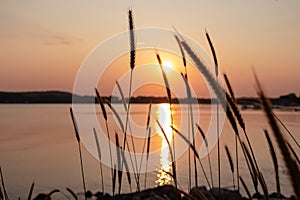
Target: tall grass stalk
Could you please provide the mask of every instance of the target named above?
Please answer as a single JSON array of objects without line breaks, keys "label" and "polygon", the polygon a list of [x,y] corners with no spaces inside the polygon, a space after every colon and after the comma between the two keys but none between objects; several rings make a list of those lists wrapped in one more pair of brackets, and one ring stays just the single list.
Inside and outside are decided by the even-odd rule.
[{"label": "tall grass stalk", "polygon": [[3,175],[1,165],[0,167],[0,173],[1,183],[3,190],[4,195],[3,195],[5,200],[9,200],[9,199],[6,189]]},{"label": "tall grass stalk", "polygon": [[[219,120],[219,102],[217,99],[217,121],[216,125],[217,133],[217,139],[218,137],[217,143],[218,161],[218,185],[219,191],[220,193],[221,183],[221,168],[220,151],[220,139]],[[218,73],[219,75],[218,68],[218,62],[214,47],[209,35],[207,31],[205,29],[206,37],[207,39],[213,56],[215,67],[215,72],[216,80],[218,83]]]},{"label": "tall grass stalk", "polygon": [[130,192],[132,192],[131,179],[131,178],[128,165],[124,154],[124,150],[121,149],[122,159],[126,170],[127,179],[130,187]]},{"label": "tall grass stalk", "polygon": [[104,188],[103,170],[102,163],[101,151],[99,142],[97,134],[95,128],[93,128],[93,131],[96,144],[97,151],[99,160],[100,175],[101,181],[101,185],[103,194],[105,193]]},{"label": "tall grass stalk", "polygon": [[[136,183],[138,184],[139,180],[139,171],[138,171],[136,155],[135,147],[132,135],[131,136],[131,141],[133,146],[133,150],[135,158],[135,164],[134,166],[132,156],[131,154],[130,147],[127,140],[125,139],[124,141],[127,145],[123,147],[123,151],[127,147],[130,158],[130,159],[134,174]],[[111,105],[109,101],[107,101],[107,103],[114,113],[114,114],[117,118],[125,137],[127,136],[127,129],[125,132],[125,129],[121,119],[118,113]],[[128,110],[126,103],[126,102],[123,91],[118,81],[116,81],[117,87],[121,96],[122,101],[124,109],[126,111],[126,115]],[[128,123],[128,126],[129,128],[131,134],[132,132],[130,124],[131,123]],[[123,168],[124,162],[123,164],[122,162],[122,170]]]},{"label": "tall grass stalk", "polygon": [[248,168],[249,171],[252,179],[254,188],[256,192],[257,194],[258,192],[258,185],[257,170],[255,166],[254,162],[251,156],[247,147],[243,141],[242,143],[242,149],[245,156],[245,158]]},{"label": "tall grass stalk", "polygon": [[[210,72],[207,68],[194,52],[191,48],[181,36],[182,41],[181,42],[181,43],[184,48],[194,62],[197,67],[199,70],[204,76],[207,81],[211,86],[215,93],[218,98],[218,104],[219,102],[226,113],[226,115],[240,143],[241,143],[241,138],[240,140],[239,132],[237,126],[230,103],[232,103],[229,97],[229,101],[225,99],[227,98],[228,100],[228,96],[230,97],[227,93],[219,84],[217,80],[212,76]],[[218,166],[220,162],[220,159],[218,156]],[[220,186],[220,177],[219,179],[219,188]],[[219,173],[220,168],[219,167],[218,171]]]},{"label": "tall grass stalk", "polygon": [[[127,106],[126,115],[125,129],[123,141],[123,148],[125,151],[126,147],[127,131],[127,130],[129,122],[130,102],[132,87],[133,71],[135,67],[135,57],[136,53],[135,34],[135,30],[134,26],[132,10],[130,9],[129,8],[128,15],[129,30],[130,48],[130,78],[129,83],[128,98],[128,102]],[[134,153],[135,163],[135,169],[138,169],[138,166],[136,156],[135,146],[134,141],[132,135],[131,136],[133,149]],[[137,186],[137,190],[140,191],[140,186],[139,181],[136,176]],[[124,164],[122,161],[122,169]]]},{"label": "tall grass stalk", "polygon": [[202,163],[195,147],[183,134],[172,126],[170,127],[187,143],[193,152],[199,163],[204,176],[207,183],[210,189],[211,189],[211,186],[208,179]]},{"label": "tall grass stalk", "polygon": [[207,31],[206,29],[205,31],[206,37],[208,41],[213,57],[215,66],[215,74],[217,78],[219,73],[218,70],[218,62],[215,50],[213,44]]},{"label": "tall grass stalk", "polygon": [[146,144],[146,141],[148,141],[147,139],[149,128],[151,116],[151,110],[152,104],[150,103],[148,110],[146,125],[144,140],[143,141],[142,154],[139,167],[138,172],[138,178],[139,180],[140,176],[143,160],[145,151]]},{"label": "tall grass stalk", "polygon": [[[192,103],[192,96],[190,86],[188,80],[188,75],[186,74],[184,75],[181,73],[182,78],[184,81],[186,87],[186,91],[188,100],[189,114],[192,134],[193,142],[193,146],[196,147],[195,139],[194,122],[193,116]],[[196,158],[194,154],[193,158],[194,160],[194,164],[195,182],[195,186],[198,187],[198,178],[197,167]],[[190,132],[188,135],[190,136]],[[189,139],[190,141],[190,138]]]},{"label": "tall grass stalk", "polygon": [[172,168],[173,176],[175,187],[177,190],[177,180],[176,169],[175,160],[174,154],[173,154],[171,145],[167,136],[166,135],[166,134],[163,128],[157,119],[156,121],[161,131],[162,132],[165,139],[167,143],[169,150],[172,164]]},{"label": "tall grass stalk", "polygon": [[[248,150],[249,155],[248,155],[250,159],[251,156],[251,160],[252,160],[255,167],[255,171],[253,172],[260,172],[259,168],[252,146],[247,133],[246,130],[244,121],[241,115],[235,99],[234,96],[232,97],[227,93],[226,92],[227,101],[235,116],[238,122],[238,123],[243,130],[244,135],[246,139],[248,145],[250,149],[251,155]],[[235,138],[236,151],[237,153],[237,139],[239,142],[241,146],[242,144],[242,142],[238,133],[237,131],[237,135],[236,133],[237,138]],[[245,157],[246,157],[244,150],[243,152]],[[238,166],[238,160],[237,161],[236,160]],[[235,157],[238,158],[238,155]],[[237,166],[237,169],[238,171],[238,167]],[[238,173],[239,175],[239,172]]]},{"label": "tall grass stalk", "polygon": [[4,200],[4,196],[2,191],[2,187],[0,185],[0,200]]},{"label": "tall grass stalk", "polygon": [[[227,96],[227,100],[231,102],[229,104],[238,122],[238,123],[244,132],[247,138],[247,135],[245,129],[245,123],[240,112],[239,108],[238,108],[236,99],[232,88],[228,78],[226,74],[224,72],[224,77],[228,91],[229,91],[230,97],[228,94]],[[239,190],[239,176],[240,178],[239,171],[239,166],[238,149],[238,135],[235,135],[235,142],[236,162],[237,182],[238,192]],[[250,142],[249,145],[250,146],[251,146]]]},{"label": "tall grass stalk", "polygon": [[[210,84],[215,93],[218,98],[218,103],[220,103],[226,113],[226,115],[234,131],[237,136],[240,143],[241,143],[241,141],[235,119],[233,113],[232,109],[229,104],[231,102],[229,102],[225,99],[229,96],[219,84],[217,80],[212,76],[210,72],[207,68],[198,57],[191,48],[181,36],[182,41],[181,42],[181,43],[184,48],[192,59],[199,70],[204,76],[209,84]],[[220,162],[220,157],[218,155],[218,166]],[[219,179],[219,188],[220,186],[220,177]],[[221,173],[219,172],[220,168],[218,168],[218,173]]]},{"label": "tall grass stalk", "polygon": [[116,117],[122,131],[124,134],[125,129],[124,128],[123,122],[122,122],[121,118],[118,113],[114,108],[109,101],[109,100],[106,99],[105,102],[113,113],[115,117]]},{"label": "tall grass stalk", "polygon": [[122,181],[122,173],[123,175],[121,168],[121,155],[120,150],[121,148],[119,142],[118,134],[116,133],[115,132],[116,148],[117,159],[118,171],[118,182],[119,186],[118,193],[119,195],[121,191]]},{"label": "tall grass stalk", "polygon": [[72,196],[75,200],[78,200],[78,198],[74,191],[67,187],[66,189]]},{"label": "tall grass stalk", "polygon": [[[173,126],[174,122],[173,117],[172,104],[172,100],[171,91],[168,79],[167,78],[165,70],[164,70],[162,65],[162,61],[159,54],[157,50],[156,49],[155,55],[156,53],[157,60],[159,64],[160,68],[163,78],[167,95],[167,96],[169,103],[170,114],[171,122],[171,126]],[[172,164],[172,165],[176,166],[175,155],[176,155],[175,150],[175,136],[173,132],[172,133],[172,145],[173,149],[174,161]],[[175,185],[176,187],[177,190],[177,180]]]},{"label": "tall grass stalk", "polygon": [[115,196],[115,192],[116,182],[116,175],[117,177],[116,173],[117,169],[116,168],[116,164],[114,164],[113,171],[113,178],[112,176],[113,183],[112,181],[113,187],[112,188],[113,196]]},{"label": "tall grass stalk", "polygon": [[[240,138],[238,130],[235,119],[233,115],[234,104],[229,95],[221,88],[216,80],[215,80],[206,67],[189,46],[181,36],[182,41],[182,45],[186,51],[190,56],[198,68],[202,73],[206,79],[208,83],[209,83],[216,94],[218,98],[220,103],[225,111],[226,111],[226,115],[233,129],[237,136],[240,143],[242,142]],[[256,169],[255,168],[255,172],[260,173],[251,145],[249,145],[251,150],[251,154],[252,154]],[[226,100],[227,97],[227,101]]]},{"label": "tall grass stalk", "polygon": [[120,93],[123,105],[125,111],[127,111],[126,101],[124,95],[123,91],[119,83],[118,82],[117,80],[116,83],[119,93]]},{"label": "tall grass stalk", "polygon": [[[185,54],[179,39],[177,35],[174,35],[175,38],[178,45],[180,49],[181,54],[184,68],[185,69],[185,73],[184,76],[187,81],[188,79],[188,75],[187,70],[186,59]],[[188,191],[192,190],[191,189],[191,168],[190,147],[188,150],[188,169],[189,167],[188,174]],[[193,123],[190,123],[191,116],[190,109],[191,111],[191,106],[189,101],[188,108],[188,138],[190,141],[190,126],[193,126]],[[196,167],[195,156],[194,156],[195,174],[197,174],[196,169],[197,169]],[[196,181],[195,182],[196,184]]]},{"label": "tall grass stalk", "polygon": [[[125,131],[123,123],[121,119],[121,118],[118,113],[107,99],[106,102],[106,103],[109,107],[113,113],[115,117],[116,117],[119,124],[123,133],[125,134]],[[134,166],[132,157],[130,152],[130,148],[128,144],[128,141],[126,140],[127,147],[129,154],[130,160],[132,165],[135,178],[136,182],[138,183],[137,175],[135,171],[135,166]],[[122,166],[119,168],[117,168],[121,171],[122,171],[124,163],[125,161],[126,163],[126,160],[122,160]],[[123,151],[125,151],[124,147],[122,150]],[[120,173],[119,171],[118,174]],[[122,148],[121,146],[120,148]],[[120,177],[122,177],[121,175]]]},{"label": "tall grass stalk", "polygon": [[61,191],[57,189],[55,189],[53,190],[45,196],[45,199],[47,200],[51,199],[51,195],[54,195],[52,194],[57,193]]},{"label": "tall grass stalk", "polygon": [[252,196],[245,182],[241,176],[238,178],[240,179],[243,186],[246,192],[249,199],[250,200],[252,200]]},{"label": "tall grass stalk", "polygon": [[[243,119],[239,109],[237,105],[237,101],[236,100],[231,86],[228,78],[226,74],[224,74],[225,81],[229,91],[230,91],[230,95],[229,96],[226,92],[227,101],[233,111],[234,114],[240,126],[241,127],[246,138],[247,143],[250,149],[251,155],[255,165],[256,169],[256,171],[259,171],[259,169],[255,156],[252,146],[247,133],[245,123]],[[235,139],[236,148],[237,150],[237,138],[235,138],[236,140]],[[236,156],[237,158],[239,157],[237,156]],[[238,165],[238,162],[237,163]],[[237,168],[238,170],[238,167]]]},{"label": "tall grass stalk", "polygon": [[[177,43],[178,43],[178,45],[180,49],[181,54],[183,62],[183,65],[185,69],[186,70],[186,68],[187,64],[185,55],[184,51],[180,42],[180,40],[177,35],[174,35],[175,38]],[[187,75],[187,71],[184,71],[186,72],[185,75],[186,73]]]},{"label": "tall grass stalk", "polygon": [[[112,157],[112,153],[111,144],[110,133],[108,125],[108,121],[107,114],[104,104],[99,92],[98,91],[96,87],[95,89],[96,97],[100,105],[102,111],[102,115],[105,121],[106,130],[108,139],[109,152],[110,156],[111,171],[111,175],[112,181],[113,183],[113,172],[112,165],[113,167]],[[114,194],[114,191],[113,192]]]},{"label": "tall grass stalk", "polygon": [[212,75],[210,72],[200,59],[191,48],[183,38],[181,37],[182,40],[181,43],[186,52],[187,52],[195,64],[197,68],[204,76],[207,81],[210,85],[213,90],[217,96],[224,110],[226,110],[226,100],[224,91],[220,86],[216,80]]},{"label": "tall grass stalk", "polygon": [[147,173],[148,166],[149,156],[150,148],[151,134],[151,126],[148,130],[147,146],[146,163],[145,178],[145,182],[144,184],[146,189],[147,177],[147,175],[148,171]]},{"label": "tall grass stalk", "polygon": [[75,118],[75,116],[74,116],[72,108],[70,108],[70,112],[74,128],[77,141],[79,152],[80,160],[81,172],[83,185],[85,200],[87,199],[86,194],[86,187],[84,173],[84,169],[82,156],[81,147],[80,137],[77,124]]},{"label": "tall grass stalk", "polygon": [[299,183],[300,177],[300,172],[298,166],[296,162],[292,157],[289,150],[284,137],[281,131],[273,114],[271,106],[268,99],[262,89],[258,79],[254,71],[254,74],[258,90],[257,92],[260,98],[261,104],[267,119],[272,129],[272,131],[275,137],[283,158],[285,162],[292,185],[297,198],[300,199],[300,187]]},{"label": "tall grass stalk", "polygon": [[274,112],[272,112],[274,116],[286,131],[298,147],[299,149],[300,147],[300,146],[298,142],[291,132],[287,127],[280,119]]},{"label": "tall grass stalk", "polygon": [[212,168],[211,164],[210,153],[208,145],[208,142],[206,137],[203,131],[199,125],[197,123],[196,125],[199,131],[201,136],[202,136],[204,142],[207,150],[208,160],[209,168],[210,170],[211,184],[213,188],[213,179]]},{"label": "tall grass stalk", "polygon": [[[230,107],[230,108],[234,114],[238,122],[238,123],[242,129],[247,141],[247,143],[250,149],[251,154],[250,156],[249,151],[245,152],[246,151],[243,151],[245,158],[248,156],[248,160],[251,160],[255,165],[255,170],[253,167],[252,170],[253,174],[255,171],[256,181],[260,179],[257,179],[259,174],[261,174],[255,157],[253,149],[247,134],[244,121],[241,114],[240,115],[240,111],[237,105],[237,102],[235,98],[234,93],[231,86],[228,78],[226,74],[224,74],[224,78],[227,86],[230,93],[230,96],[226,91],[226,96],[228,104]],[[239,135],[238,130],[237,128],[236,131],[236,139],[235,137],[236,152],[238,152],[237,140],[239,140],[239,141],[242,146],[242,142]],[[237,176],[239,177],[238,158],[238,154],[236,155],[237,171]],[[264,186],[262,181],[260,181],[262,187],[264,190]],[[238,180],[238,190],[239,188],[239,179]],[[247,153],[248,153],[248,155],[244,154]]]},{"label": "tall grass stalk", "polygon": [[286,142],[289,148],[294,156],[294,157],[300,166],[300,160],[298,156],[297,155],[297,154],[293,148],[288,141]]},{"label": "tall grass stalk", "polygon": [[234,190],[235,190],[235,186],[234,171],[234,166],[231,154],[229,150],[228,146],[225,145],[225,150],[228,160],[231,172],[232,173],[233,183]]},{"label": "tall grass stalk", "polygon": [[34,182],[33,182],[30,188],[29,195],[28,193],[28,198],[26,199],[31,200],[34,186]]},{"label": "tall grass stalk", "polygon": [[278,166],[278,162],[275,150],[272,142],[268,132],[265,128],[264,130],[265,136],[266,137],[269,148],[270,154],[272,159],[275,175],[276,186],[277,192],[277,198],[279,198],[281,192],[280,191],[280,184],[279,177]]},{"label": "tall grass stalk", "polygon": [[268,193],[269,194],[267,186],[264,178],[262,173],[260,172],[258,172],[258,176],[256,177],[258,177],[258,181],[259,181],[262,187],[264,195],[264,199],[267,200],[269,199]]}]

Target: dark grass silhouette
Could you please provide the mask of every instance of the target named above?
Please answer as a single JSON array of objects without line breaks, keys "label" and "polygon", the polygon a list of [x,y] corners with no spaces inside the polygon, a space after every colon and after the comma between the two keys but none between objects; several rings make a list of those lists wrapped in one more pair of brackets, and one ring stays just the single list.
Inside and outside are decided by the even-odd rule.
[{"label": "dark grass silhouette", "polygon": [[[82,155],[81,148],[80,137],[78,128],[75,118],[72,108],[70,108],[70,112],[74,128],[77,141],[79,152],[80,160],[81,172],[83,184],[84,193],[86,193],[86,186],[84,173],[84,169]],[[85,195],[85,199],[87,199],[86,197]]]}]

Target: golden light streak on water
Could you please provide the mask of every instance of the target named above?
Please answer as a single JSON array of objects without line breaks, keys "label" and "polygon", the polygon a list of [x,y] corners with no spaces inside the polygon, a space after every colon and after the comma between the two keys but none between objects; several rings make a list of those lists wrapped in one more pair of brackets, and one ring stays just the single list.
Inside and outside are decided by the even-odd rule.
[{"label": "golden light streak on water", "polygon": [[[167,142],[163,134],[157,124],[156,128],[157,132],[158,132],[162,139],[161,147],[160,162],[161,166],[157,171],[157,180],[155,181],[155,185],[158,186],[164,185],[173,183],[172,182],[172,178],[170,174],[172,170],[171,167],[170,154]],[[168,139],[171,144],[172,142],[172,136],[173,132],[170,126],[171,124],[171,113],[169,104],[159,104],[158,107],[157,112],[158,120],[162,126]]]}]

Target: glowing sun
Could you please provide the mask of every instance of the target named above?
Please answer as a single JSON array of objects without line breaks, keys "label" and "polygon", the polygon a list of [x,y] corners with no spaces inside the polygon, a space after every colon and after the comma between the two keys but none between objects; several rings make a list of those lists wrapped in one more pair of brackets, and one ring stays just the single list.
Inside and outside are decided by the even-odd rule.
[{"label": "glowing sun", "polygon": [[164,61],[162,64],[163,68],[165,71],[165,72],[169,72],[173,67],[172,63],[168,61]]}]

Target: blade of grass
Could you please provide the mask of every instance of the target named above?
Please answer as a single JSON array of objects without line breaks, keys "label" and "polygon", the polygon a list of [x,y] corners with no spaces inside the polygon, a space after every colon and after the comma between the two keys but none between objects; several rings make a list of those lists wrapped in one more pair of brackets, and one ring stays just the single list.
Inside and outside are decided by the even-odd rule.
[{"label": "blade of grass", "polygon": [[95,128],[93,128],[93,131],[96,144],[99,161],[100,173],[101,178],[100,176],[101,180],[102,192],[105,193],[104,188],[104,184],[103,173],[102,160],[101,155],[101,151],[99,142],[97,134]]},{"label": "blade of grass", "polygon": [[118,169],[118,182],[119,186],[118,193],[119,195],[121,191],[122,181],[122,173],[123,175],[121,168],[121,157],[120,150],[121,148],[119,142],[118,134],[116,133],[115,132],[116,146],[117,161]]},{"label": "blade of grass", "polygon": [[163,68],[161,59],[159,54],[157,50],[156,49],[155,53],[160,67],[163,78],[165,85],[166,90],[169,103],[171,104],[172,99],[171,96],[171,92],[169,82],[167,78],[165,70]]},{"label": "blade of grass", "polygon": [[[72,108],[70,108],[70,112],[74,128],[76,136],[79,152],[80,160],[81,170],[82,180],[83,184],[84,194],[86,194],[86,187],[84,173],[84,169],[82,155],[80,139],[78,128],[74,114]],[[85,196],[85,200],[87,199],[86,196],[87,195],[83,195]]]},{"label": "blade of grass", "polygon": [[123,104],[125,111],[127,111],[127,108],[125,98],[121,87],[119,83],[118,82],[117,80],[116,83],[119,93],[120,93]]},{"label": "blade of grass", "polygon": [[197,123],[196,125],[202,137],[206,147],[208,156],[208,161],[210,170],[211,184],[213,188],[213,177],[211,163],[210,154],[208,146],[208,142],[206,137],[203,131],[199,125]]},{"label": "blade of grass", "polygon": [[262,173],[260,172],[258,172],[258,180],[260,183],[262,187],[264,195],[264,199],[266,200],[270,199],[269,198],[268,194],[269,195],[267,186],[264,178]]},{"label": "blade of grass", "polygon": [[[219,120],[219,100],[217,103],[217,121],[216,125],[217,129],[217,137],[218,139],[217,143],[218,161],[218,185],[219,191],[220,193],[221,183],[221,174],[220,170],[221,170],[220,147],[220,142],[219,135],[220,137]],[[215,67],[215,72],[216,80],[218,83],[218,73],[219,75],[218,68],[218,62],[215,50],[213,44],[207,31],[205,29],[206,37],[207,39],[213,56]]]},{"label": "blade of grass", "polygon": [[179,39],[177,35],[174,35],[175,38],[177,42],[180,49],[181,54],[183,62],[183,65],[186,69],[187,64],[186,66],[186,59],[185,54]]},{"label": "blade of grass", "polygon": [[172,126],[170,127],[187,143],[191,149],[198,160],[203,173],[207,183],[210,189],[211,189],[211,186],[209,182],[205,171],[202,163],[195,147],[183,134]]},{"label": "blade of grass", "polygon": [[291,132],[287,127],[280,119],[274,112],[272,112],[274,116],[286,131],[298,147],[299,149],[300,147],[300,146],[298,142]]},{"label": "blade of grass", "polygon": [[135,33],[134,29],[133,16],[132,11],[133,10],[129,9],[128,14],[129,25],[130,37],[130,66],[131,70],[133,70],[135,66]]},{"label": "blade of grass", "polygon": [[115,196],[115,192],[116,182],[116,166],[114,163],[113,174],[113,186],[112,191],[113,189],[113,196]]},{"label": "blade of grass", "polygon": [[295,160],[292,158],[288,148],[286,144],[286,141],[277,124],[277,122],[274,116],[268,99],[262,89],[259,81],[254,71],[254,75],[258,89],[258,96],[259,94],[261,104],[267,119],[268,119],[269,124],[271,127],[276,140],[279,147],[287,168],[293,188],[297,198],[300,199],[300,187],[299,183],[300,177],[300,172],[297,164]]},{"label": "blade of grass", "polygon": [[[100,105],[102,112],[103,117],[105,121],[106,130],[108,139],[108,143],[110,156],[111,173],[112,183],[113,181],[113,172],[112,165],[113,167],[112,156],[112,151],[111,144],[110,133],[108,125],[107,113],[103,102],[99,92],[98,91],[96,87],[95,89],[96,97]],[[114,191],[113,192],[114,194]]]},{"label": "blade of grass", "polygon": [[272,142],[269,135],[268,131],[265,129],[264,128],[265,137],[266,137],[269,148],[270,154],[272,158],[273,165],[275,174],[276,187],[277,191],[277,197],[278,199],[281,193],[280,188],[279,174],[278,169],[278,162],[275,150]]},{"label": "blade of grass", "polygon": [[252,197],[250,192],[246,184],[242,178],[243,177],[239,177],[244,188],[246,192],[249,199],[250,200],[252,200]]},{"label": "blade of grass", "polygon": [[4,200],[4,195],[3,194],[1,184],[0,186],[0,200]]},{"label": "blade of grass", "polygon": [[[134,165],[132,159],[130,148],[127,140],[123,140],[126,141],[128,151],[129,151],[130,158],[134,173],[136,181],[139,182],[139,173],[138,169],[139,168],[135,169],[137,166],[137,160],[136,155],[135,146],[132,135],[131,136],[131,140],[135,157],[136,167]],[[122,100],[124,109],[126,112],[127,115],[128,110],[125,99],[123,91],[121,87],[118,82],[117,80],[116,83]],[[127,138],[127,127],[125,132],[125,130],[122,122],[121,119],[116,111],[113,111],[115,115],[116,116],[117,116],[120,126],[123,127],[122,130],[124,134],[126,134],[125,138],[126,136]],[[125,122],[128,123],[128,128],[129,126],[130,133],[132,133],[131,127],[130,124],[131,123]],[[112,107],[111,105],[110,107]],[[123,163],[122,164],[123,166]]]},{"label": "blade of grass", "polygon": [[[130,73],[130,77],[128,95],[128,103],[126,111],[125,134],[127,131],[127,129],[129,122],[130,102],[132,87],[133,71],[135,67],[135,56],[136,52],[135,37],[135,31],[134,27],[132,10],[130,8],[128,12],[128,16],[130,39],[130,69],[131,67]],[[135,146],[134,142],[133,137],[131,137],[134,154],[135,162],[135,169],[138,170],[138,166],[136,156]],[[138,171],[135,172],[135,178],[138,192],[139,190],[140,192],[140,186],[138,176],[137,178],[136,174]],[[123,148],[125,151],[126,147],[126,144],[127,134],[124,135],[123,144]],[[122,167],[123,169],[123,164],[125,163],[122,163]]]},{"label": "blade of grass", "polygon": [[[124,137],[126,137],[127,133],[125,131],[123,123],[121,119],[121,118],[118,113],[114,108],[109,101],[106,101],[107,104],[110,108],[114,114],[114,116],[116,116],[118,122],[121,128],[123,133],[124,133]],[[134,175],[136,180],[136,182],[138,182],[138,178],[137,173],[135,167],[134,163],[133,165],[133,161],[130,151],[130,145],[129,147],[128,142],[126,139],[125,141],[127,145],[126,147],[127,147],[129,153],[131,164],[133,168]],[[123,169],[124,161],[123,159],[121,168],[118,169]],[[135,151],[134,149],[134,153],[135,155]],[[124,147],[123,150],[125,150]]]},{"label": "blade of grass", "polygon": [[[195,139],[194,122],[193,116],[192,103],[192,96],[190,86],[187,77],[188,77],[187,73],[185,77],[181,72],[182,80],[183,78],[184,82],[186,87],[186,91],[189,105],[188,104],[189,110],[189,114],[191,125],[192,134],[193,142],[193,146],[196,146]],[[195,155],[194,156],[194,164],[195,182],[195,186],[198,187],[198,183],[197,178],[198,180],[197,171],[197,167]]]},{"label": "blade of grass", "polygon": [[[174,123],[173,117],[172,104],[172,99],[170,87],[169,82],[167,78],[166,73],[162,65],[162,62],[159,54],[157,50],[155,50],[155,52],[160,68],[163,78],[167,95],[169,103],[170,114],[171,122],[172,127]],[[173,160],[172,165],[176,166],[175,155],[176,155],[175,146],[175,136],[172,131],[172,141],[173,153],[174,157]],[[177,190],[177,179],[175,186]]]},{"label": "blade of grass", "polygon": [[128,165],[124,154],[124,150],[121,149],[122,160],[124,161],[124,165],[126,170],[127,178],[130,188],[130,192],[132,193],[131,178]]},{"label": "blade of grass", "polygon": [[52,194],[57,193],[61,191],[57,189],[54,189],[56,190],[52,190],[49,194],[47,194],[45,198],[46,200],[51,199],[51,195],[54,195]]},{"label": "blade of grass", "polygon": [[248,149],[244,142],[242,142],[242,149],[245,156],[245,158],[248,168],[249,171],[253,182],[254,190],[255,188],[256,193],[258,193],[258,182],[257,173],[258,173]]},{"label": "blade of grass", "polygon": [[177,187],[177,181],[176,170],[176,166],[174,164],[174,154],[173,154],[171,145],[163,128],[157,119],[156,121],[160,129],[163,134],[168,146],[169,150],[172,163],[172,170],[174,179],[175,187],[176,189]]},{"label": "blade of grass", "polygon": [[[245,123],[243,119],[239,109],[237,105],[237,101],[236,101],[234,93],[228,78],[226,74],[224,72],[224,77],[226,84],[227,88],[229,91],[230,95],[226,95],[227,99],[228,102],[240,126],[243,130],[247,138],[247,135],[245,129]],[[237,182],[238,192],[239,190],[239,167],[238,150],[238,139],[236,134],[235,137],[235,144],[236,160],[237,178]],[[249,146],[251,146],[250,144]]]},{"label": "blade of grass", "polygon": [[195,148],[195,147],[182,133],[172,126],[170,127],[186,142],[191,148],[196,157],[199,158],[199,154],[198,154],[196,149]]},{"label": "blade of grass", "polygon": [[67,187],[66,190],[72,195],[75,200],[78,200],[78,198],[74,191]]},{"label": "blade of grass", "polygon": [[95,90],[95,91],[98,102],[100,105],[105,122],[106,120],[107,122],[107,113],[102,99],[99,92],[98,91],[96,87]]},{"label": "blade of grass", "polygon": [[243,119],[239,109],[237,105],[237,102],[234,95],[233,90],[230,83],[228,78],[226,74],[224,72],[224,77],[226,84],[227,87],[230,93],[231,94],[226,96],[228,101],[229,101],[229,104],[231,107],[241,128],[242,128],[244,132],[246,128],[245,127],[245,123]]},{"label": "blade of grass", "polygon": [[125,134],[125,131],[123,123],[121,119],[121,118],[118,113],[107,99],[105,102],[109,107],[113,113],[115,117],[116,117],[121,129],[124,134]]},{"label": "blade of grass", "polygon": [[0,173],[1,183],[3,190],[5,200],[9,200],[9,197],[8,197],[6,189],[4,180],[1,165],[0,168]]},{"label": "blade of grass", "polygon": [[230,166],[231,174],[232,172],[233,183],[234,189],[235,191],[235,186],[234,171],[234,166],[231,154],[229,150],[228,146],[225,145],[225,150],[228,160]]},{"label": "blade of grass", "polygon": [[26,199],[31,200],[34,186],[34,182],[33,182],[30,189],[28,196],[28,198]]},{"label": "blade of grass", "polygon": [[300,160],[292,146],[291,146],[289,142],[287,142],[287,144],[289,148],[294,156],[294,157],[300,166]]},{"label": "blade of grass", "polygon": [[207,31],[205,30],[206,37],[208,41],[213,57],[215,66],[215,74],[217,78],[219,73],[218,70],[218,62],[215,50],[213,44]]},{"label": "blade of grass", "polygon": [[147,180],[147,176],[148,170],[147,172],[148,166],[149,154],[150,148],[151,134],[151,126],[148,130],[147,146],[147,148],[146,160],[146,164],[145,179],[145,189],[146,187]]},{"label": "blade of grass", "polygon": [[[183,62],[183,64],[185,71],[185,76],[184,74],[185,79],[188,79],[188,76],[186,64],[186,59],[185,54],[179,39],[177,35],[174,35],[175,38],[180,49],[181,54]],[[188,191],[192,190],[191,189],[191,166],[190,149],[188,149],[188,167],[189,165],[188,172]],[[193,123],[191,123],[190,122],[190,109],[191,107],[189,102],[188,109],[188,136],[190,140],[190,123],[193,127]],[[196,167],[195,156],[194,158],[194,164]],[[197,169],[195,166],[195,174],[197,174],[196,169]]]},{"label": "blade of grass", "polygon": [[76,139],[79,144],[80,142],[80,138],[78,130],[78,127],[74,116],[72,108],[70,108],[70,112],[73,125],[75,132]]},{"label": "blade of grass", "polygon": [[152,104],[150,103],[148,110],[147,119],[146,126],[146,130],[144,138],[142,150],[142,154],[140,162],[140,165],[138,171],[138,178],[140,178],[140,175],[143,161],[145,148],[146,144],[148,131],[150,122],[151,114],[151,110]]}]

